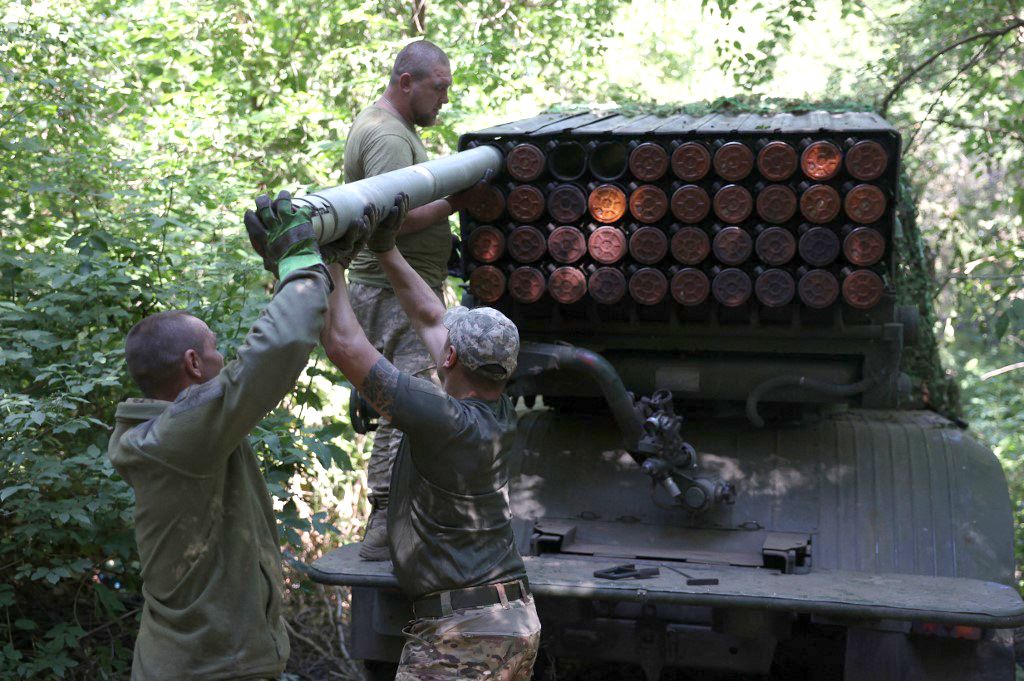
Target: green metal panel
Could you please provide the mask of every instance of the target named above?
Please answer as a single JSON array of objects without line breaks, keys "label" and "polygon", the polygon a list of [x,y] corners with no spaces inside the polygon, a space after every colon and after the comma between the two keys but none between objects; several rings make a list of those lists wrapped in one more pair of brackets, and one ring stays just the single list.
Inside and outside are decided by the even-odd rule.
[{"label": "green metal panel", "polygon": [[[651,497],[650,481],[629,457],[614,447],[619,434],[606,417],[546,413],[524,419],[525,443],[521,474],[510,493],[514,515],[541,523],[557,520],[575,525],[575,540],[625,555],[676,557],[693,542],[700,550],[749,555],[760,550],[764,532],[793,532],[811,535],[813,569],[965,577],[1010,584],[1013,576],[1011,509],[1004,476],[993,454],[965,433],[932,412],[892,412],[855,410],[816,422],[758,430],[739,420],[693,422],[685,429],[685,437],[701,452],[702,468],[737,486],[737,503],[695,517]],[[707,537],[708,530],[718,532],[719,540]]]}]

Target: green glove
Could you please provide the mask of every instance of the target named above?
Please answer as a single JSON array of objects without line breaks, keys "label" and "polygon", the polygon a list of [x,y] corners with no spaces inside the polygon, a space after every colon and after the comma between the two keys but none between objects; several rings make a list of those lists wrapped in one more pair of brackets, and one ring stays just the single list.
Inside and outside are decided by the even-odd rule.
[{"label": "green glove", "polygon": [[375,253],[384,253],[394,248],[396,236],[409,211],[409,196],[403,192],[396,195],[393,205],[386,216],[380,222],[366,241],[366,248]]},{"label": "green glove", "polygon": [[266,269],[282,280],[295,270],[324,265],[311,220],[312,210],[308,207],[294,208],[290,193],[282,190],[272,203],[268,195],[262,195],[256,198],[256,213],[248,209],[243,217],[252,248],[262,257]]}]

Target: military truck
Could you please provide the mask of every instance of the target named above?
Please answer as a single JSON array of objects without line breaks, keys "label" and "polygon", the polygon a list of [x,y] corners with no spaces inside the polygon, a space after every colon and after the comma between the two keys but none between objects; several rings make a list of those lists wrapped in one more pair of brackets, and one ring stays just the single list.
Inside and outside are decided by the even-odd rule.
[{"label": "military truck", "polygon": [[[1024,623],[1024,603],[1014,589],[1013,535],[1007,486],[997,459],[960,426],[931,411],[907,408],[911,381],[901,370],[901,352],[921,334],[915,310],[895,304],[901,136],[875,114],[813,112],[802,114],[623,115],[614,113],[547,114],[462,136],[461,150],[489,145],[503,152],[503,165],[488,194],[461,217],[467,305],[494,305],[517,323],[524,343],[510,393],[519,400],[518,463],[509,491],[516,537],[544,625],[536,678],[685,678],[866,680],[893,679],[1013,679],[1012,628]],[[355,544],[325,554],[314,566],[319,581],[352,587],[352,653],[382,679],[393,671],[411,612],[387,563],[360,562]],[[355,396],[354,422],[365,423],[367,413]]]}]

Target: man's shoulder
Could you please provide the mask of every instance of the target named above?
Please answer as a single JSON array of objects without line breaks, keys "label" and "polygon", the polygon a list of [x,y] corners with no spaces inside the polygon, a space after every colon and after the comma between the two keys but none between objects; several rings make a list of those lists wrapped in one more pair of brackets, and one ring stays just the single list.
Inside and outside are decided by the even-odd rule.
[{"label": "man's shoulder", "polygon": [[354,121],[350,134],[350,139],[358,137],[367,140],[372,140],[391,136],[409,140],[413,133],[400,121],[392,114],[377,106],[370,106],[359,113]]}]

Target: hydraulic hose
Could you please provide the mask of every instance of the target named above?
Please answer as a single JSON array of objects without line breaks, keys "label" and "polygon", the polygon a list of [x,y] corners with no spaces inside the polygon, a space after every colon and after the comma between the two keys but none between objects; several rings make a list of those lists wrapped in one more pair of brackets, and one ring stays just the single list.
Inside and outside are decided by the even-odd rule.
[{"label": "hydraulic hose", "polygon": [[623,435],[625,447],[628,451],[635,451],[643,432],[643,421],[635,410],[633,400],[613,366],[601,355],[592,351],[571,346],[542,343],[523,343],[520,352],[520,365],[531,365],[527,373],[555,369],[575,370],[585,374],[594,380],[610,408],[614,419]]},{"label": "hydraulic hose", "polygon": [[402,191],[410,196],[410,208],[415,208],[471,187],[483,177],[487,170],[499,171],[503,160],[502,152],[495,146],[483,145],[459,153],[342,185],[325,189],[293,199],[294,203],[311,207],[313,211],[312,223],[320,244],[326,244],[343,236],[352,222],[361,216],[366,205],[372,203],[385,214],[393,206],[395,195]]},{"label": "hydraulic hose", "polygon": [[801,376],[777,376],[761,383],[751,390],[746,401],[746,415],[751,424],[758,428],[764,427],[765,423],[758,410],[758,405],[761,399],[768,393],[781,387],[802,387],[832,397],[846,397],[860,394],[872,386],[877,380],[871,376],[851,384],[836,384]]}]

